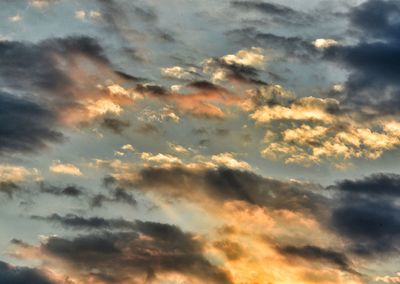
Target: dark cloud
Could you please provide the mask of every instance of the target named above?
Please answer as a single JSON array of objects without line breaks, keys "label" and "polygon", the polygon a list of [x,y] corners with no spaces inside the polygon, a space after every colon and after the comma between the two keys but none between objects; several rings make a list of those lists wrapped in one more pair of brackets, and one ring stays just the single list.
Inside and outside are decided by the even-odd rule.
[{"label": "dark cloud", "polygon": [[149,84],[138,84],[135,88],[136,91],[140,93],[145,95],[150,96],[161,98],[168,96],[170,94],[168,90],[161,86]]},{"label": "dark cloud", "polygon": [[235,40],[239,42],[247,42],[253,44],[251,45],[259,46],[266,49],[271,49],[283,54],[279,60],[286,60],[289,58],[296,59],[307,62],[313,59],[318,55],[317,51],[313,45],[311,40],[307,40],[297,36],[283,36],[270,33],[261,32],[255,28],[250,27],[246,28],[232,30],[227,33],[228,36]]},{"label": "dark cloud", "polygon": [[342,205],[333,211],[332,216],[331,225],[336,232],[347,238],[352,242],[350,246],[352,251],[357,254],[364,256],[368,256],[390,254],[397,254],[399,250],[400,224],[400,209],[393,202],[380,200],[376,201],[364,198],[348,198]]},{"label": "dark cloud", "polygon": [[221,58],[212,58],[207,64],[207,68],[214,69],[224,69],[225,77],[229,80],[236,82],[251,84],[267,85],[267,83],[259,79],[260,70],[252,66],[248,66],[235,63],[231,62],[227,62],[227,61]]},{"label": "dark cloud", "polygon": [[72,214],[68,214],[64,216],[61,216],[57,214],[53,214],[47,217],[37,216],[31,216],[32,219],[35,220],[48,222],[60,225],[67,228],[78,230],[124,230],[130,230],[135,228],[135,223],[122,219],[106,219],[99,217],[94,217],[86,218],[76,215]]},{"label": "dark cloud", "polygon": [[[104,27],[107,32],[113,35],[116,35],[122,46],[122,49],[135,60],[144,62],[146,59],[138,53],[134,46],[135,46],[137,42],[146,40],[150,37],[154,37],[158,40],[168,43],[176,42],[174,35],[169,31],[158,25],[158,16],[155,9],[149,5],[141,4],[130,1],[101,0],[97,0],[101,5],[102,14],[105,25]],[[142,22],[146,25],[142,30],[138,28]]]},{"label": "dark cloud", "polygon": [[348,15],[351,25],[355,31],[352,36],[358,37],[358,43],[351,45],[341,45],[333,46],[325,50],[325,58],[335,62],[348,69],[350,73],[346,83],[348,103],[355,108],[369,106],[376,109],[380,114],[393,114],[398,112],[398,107],[400,103],[400,82],[399,78],[400,70],[400,23],[394,19],[400,17],[400,5],[397,1],[369,0],[352,9]]},{"label": "dark cloud", "polygon": [[[41,251],[46,254],[57,257],[73,268],[78,277],[86,278],[88,272],[95,270],[102,273],[94,273],[90,276],[96,279],[100,279],[106,283],[116,283],[126,281],[136,282],[138,278],[157,279],[159,274],[173,272],[196,278],[206,283],[225,284],[232,283],[229,277],[224,271],[213,265],[203,256],[203,243],[192,234],[184,232],[176,226],[158,223],[135,221],[135,229],[129,232],[107,232],[83,235],[70,239],[58,237],[51,237],[41,245]],[[94,226],[92,219],[84,219],[84,225]],[[79,219],[79,225],[83,221]]]},{"label": "dark cloud", "polygon": [[259,12],[268,17],[273,21],[280,24],[299,25],[304,25],[309,24],[315,21],[314,17],[306,13],[295,10],[287,6],[279,4],[268,2],[242,1],[231,1],[231,6],[242,11],[254,11]]},{"label": "dark cloud", "polygon": [[56,284],[47,278],[40,270],[24,267],[13,266],[5,262],[0,261],[0,284],[24,284],[28,283],[33,284]]},{"label": "dark cloud", "polygon": [[239,243],[231,241],[227,239],[222,240],[214,242],[214,246],[223,252],[229,260],[236,260],[240,259],[244,254],[245,256],[245,251]]},{"label": "dark cloud", "polygon": [[32,92],[33,91],[46,91],[58,96],[65,96],[65,90],[69,90],[69,85],[73,83],[68,74],[68,70],[63,70],[58,63],[59,58],[63,58],[69,60],[71,55],[82,55],[92,60],[105,64],[109,64],[108,60],[105,56],[101,47],[95,39],[84,36],[70,37],[62,38],[53,38],[42,41],[36,44],[27,42],[9,41],[0,41],[0,81],[4,87]]},{"label": "dark cloud", "polygon": [[145,123],[135,130],[139,133],[147,135],[148,134],[158,134],[160,132],[158,128],[153,124],[149,123]]},{"label": "dark cloud", "polygon": [[280,253],[289,257],[299,257],[304,259],[313,263],[318,263],[325,262],[330,263],[336,266],[342,270],[348,272],[357,273],[353,269],[350,261],[345,254],[338,252],[334,250],[322,248],[315,246],[310,245],[306,246],[299,247],[293,246],[288,246],[277,248]]},{"label": "dark cloud", "polygon": [[124,121],[116,118],[112,118],[106,117],[107,118],[103,118],[103,120],[101,123],[101,127],[111,130],[113,133],[117,134],[121,134],[124,130],[130,126],[130,125],[129,121]]},{"label": "dark cloud", "polygon": [[90,197],[90,205],[92,208],[97,207],[101,207],[103,206],[105,202],[118,203],[126,204],[132,206],[136,206],[137,202],[133,195],[132,195],[125,190],[125,189],[117,187],[117,188],[110,190],[109,195],[99,194]]},{"label": "dark cloud", "polygon": [[77,197],[81,196],[84,194],[81,188],[76,187],[78,186],[71,185],[64,187],[49,186],[42,184],[40,186],[42,194],[43,193],[45,193],[58,196],[62,196]]},{"label": "dark cloud", "polygon": [[219,91],[223,90],[223,88],[212,83],[208,81],[194,81],[187,85],[189,87],[200,90],[211,91]]},{"label": "dark cloud", "polygon": [[217,136],[224,137],[229,136],[230,132],[230,130],[229,129],[221,128],[217,128],[215,129],[215,133]]},{"label": "dark cloud", "polygon": [[[93,82],[95,76],[91,76],[89,69],[95,65],[97,70],[102,70],[102,74],[108,79],[117,78],[126,78],[119,72],[114,72],[113,68],[99,43],[94,38],[83,36],[72,36],[63,38],[51,38],[35,43],[12,41],[0,41],[0,83],[9,93],[0,92],[0,152],[33,152],[46,147],[51,143],[63,141],[63,135],[56,128],[66,124],[66,120],[76,110],[78,117],[82,117],[82,124],[86,119],[86,106],[81,103],[86,96],[92,96],[95,92],[97,100],[102,95],[100,91],[95,89],[96,83],[104,82]],[[85,64],[85,69],[79,64]],[[76,73],[80,74],[78,79]]]},{"label": "dark cloud", "polygon": [[150,191],[156,192],[163,197],[182,198],[199,201],[204,200],[204,195],[214,200],[222,201],[235,200],[245,201],[252,204],[269,207],[275,209],[287,209],[318,215],[324,214],[329,207],[328,200],[318,193],[314,193],[310,186],[293,182],[285,182],[277,180],[264,178],[251,172],[229,169],[225,168],[201,170],[192,170],[184,168],[177,167],[173,168],[144,168],[138,172],[138,178],[135,182],[128,180],[119,180],[123,185],[130,186],[139,191],[145,192]]},{"label": "dark cloud", "polygon": [[0,179],[0,193],[4,193],[5,194],[10,198],[12,198],[14,193],[20,189],[19,185],[13,182],[5,181],[1,181]]},{"label": "dark cloud", "polygon": [[332,186],[331,188],[339,189],[341,191],[354,195],[359,195],[376,196],[376,198],[385,196],[400,197],[400,175],[394,174],[384,174],[374,174],[359,180],[348,180],[350,179],[343,180],[337,183],[336,186]]},{"label": "dark cloud", "polygon": [[400,209],[397,204],[400,190],[400,179],[398,175],[391,174],[376,174],[360,180],[345,180],[338,183],[329,189],[337,189],[338,198],[338,205],[332,212],[330,225],[333,230],[350,241],[350,248],[352,252],[362,256],[370,256],[397,253],[400,247],[399,236],[400,238]]},{"label": "dark cloud", "polygon": [[[40,149],[45,148],[51,143],[63,141],[63,135],[59,132],[55,130],[55,122],[56,114],[46,108],[35,102],[18,96],[4,93],[0,93],[0,155],[9,152],[34,152]],[[0,66],[0,69],[5,68]]]}]

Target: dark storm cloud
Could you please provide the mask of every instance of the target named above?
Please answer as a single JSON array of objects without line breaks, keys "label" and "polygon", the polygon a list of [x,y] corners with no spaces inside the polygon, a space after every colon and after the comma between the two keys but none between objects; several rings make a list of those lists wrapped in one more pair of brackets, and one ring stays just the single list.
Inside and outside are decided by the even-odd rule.
[{"label": "dark storm cloud", "polygon": [[78,230],[121,230],[125,229],[130,230],[135,228],[135,223],[122,219],[106,219],[99,217],[94,217],[86,218],[76,215],[72,214],[68,214],[64,216],[61,216],[57,214],[53,214],[47,217],[37,216],[31,216],[32,219],[35,220],[48,222],[60,225],[67,228]]},{"label": "dark storm cloud", "polygon": [[[129,232],[107,232],[83,235],[70,239],[59,237],[51,237],[41,245],[41,251],[45,254],[57,257],[76,269],[75,273],[85,278],[86,272],[95,270],[101,271],[101,275],[94,273],[93,278],[101,279],[107,283],[113,283],[130,280],[140,277],[156,279],[161,272],[173,272],[194,277],[206,283],[224,284],[232,283],[229,277],[224,271],[213,265],[203,256],[203,243],[190,233],[186,233],[176,226],[158,223],[135,221],[133,230]],[[93,226],[93,219],[79,219],[78,223],[87,226]],[[101,225],[108,224],[106,220],[100,220]],[[100,221],[96,220],[94,227]]]},{"label": "dark storm cloud", "polygon": [[[46,147],[51,143],[63,141],[63,135],[59,132],[55,130],[55,122],[56,114],[37,103],[24,98],[13,95],[0,92],[0,155],[9,152],[33,152]],[[8,68],[0,65],[0,69],[6,69]]]},{"label": "dark storm cloud", "polygon": [[361,198],[349,198],[349,200],[343,202],[343,205],[333,211],[332,216],[331,225],[335,231],[352,241],[350,248],[353,252],[362,256],[368,256],[390,254],[395,254],[399,252],[400,222],[400,208],[392,202],[381,200],[377,201]]},{"label": "dark storm cloud", "polygon": [[336,266],[342,270],[354,273],[358,273],[353,270],[353,269],[350,261],[346,255],[342,253],[338,252],[334,250],[322,248],[315,246],[310,245],[306,246],[299,247],[293,246],[288,246],[277,248],[280,253],[289,257],[299,257],[311,262],[317,263],[324,262],[330,263]]},{"label": "dark storm cloud", "polygon": [[253,45],[261,47],[265,49],[271,49],[283,53],[281,60],[287,60],[287,57],[296,59],[304,61],[309,61],[313,59],[317,55],[317,51],[313,45],[311,40],[307,40],[297,36],[283,36],[270,33],[260,32],[255,28],[249,27],[247,28],[237,29],[227,32],[227,35],[233,39],[239,42],[247,42]]},{"label": "dark storm cloud", "polygon": [[242,1],[241,1],[232,1],[231,6],[242,11],[254,11],[259,12],[271,18],[274,22],[282,24],[299,25],[304,25],[309,24],[315,21],[314,17],[306,13],[295,10],[287,6],[282,5],[269,2]]},{"label": "dark storm cloud", "polygon": [[354,8],[348,14],[351,26],[355,29],[354,35],[358,38],[358,43],[351,45],[343,45],[333,46],[325,50],[325,58],[341,65],[350,70],[350,74],[346,83],[348,100],[354,107],[367,105],[373,107],[383,114],[390,114],[397,113],[400,102],[400,82],[399,78],[400,70],[400,23],[395,19],[400,17],[400,5],[397,1],[369,0]]},{"label": "dark storm cloud", "polygon": [[323,215],[330,206],[325,198],[321,195],[313,192],[307,185],[294,182],[286,182],[262,177],[251,172],[229,169],[225,168],[201,170],[191,170],[178,167],[173,168],[144,168],[138,173],[139,177],[137,181],[133,182],[127,180],[121,181],[124,185],[131,186],[137,190],[142,191],[153,191],[165,197],[183,198],[191,200],[204,200],[203,193],[215,200],[223,201],[234,200],[241,200],[253,204],[269,207],[275,209],[287,209],[318,215]]},{"label": "dark storm cloud", "polygon": [[400,194],[400,176],[392,174],[376,174],[360,180],[344,180],[329,188],[331,190],[336,188],[338,196],[338,205],[332,212],[330,224],[332,229],[350,241],[350,248],[352,252],[362,256],[369,256],[389,254],[398,252],[400,247],[399,236],[400,238],[400,208],[398,205]]},{"label": "dark storm cloud", "polygon": [[24,284],[28,283],[33,284],[54,284],[54,282],[48,279],[40,270],[31,268],[25,267],[12,266],[6,262],[0,261],[0,284]]},{"label": "dark storm cloud", "polygon": [[101,127],[110,130],[114,133],[117,134],[121,134],[124,130],[130,126],[130,125],[129,121],[125,121],[115,118],[113,118],[105,117],[101,123]]},{"label": "dark storm cloud", "polygon": [[336,186],[330,188],[336,188],[340,190],[349,194],[358,195],[362,195],[375,196],[375,198],[388,196],[396,197],[400,197],[400,175],[394,174],[384,174],[374,174],[359,180],[343,180],[337,183]]}]

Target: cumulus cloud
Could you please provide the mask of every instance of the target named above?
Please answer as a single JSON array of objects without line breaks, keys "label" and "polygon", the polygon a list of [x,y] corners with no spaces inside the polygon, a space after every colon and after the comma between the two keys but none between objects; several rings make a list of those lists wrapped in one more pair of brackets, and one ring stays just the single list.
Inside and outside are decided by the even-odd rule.
[{"label": "cumulus cloud", "polygon": [[178,66],[174,66],[170,67],[160,68],[163,75],[168,77],[180,79],[189,79],[193,77],[197,72],[196,68],[192,67],[190,67],[186,69],[182,67]]},{"label": "cumulus cloud", "polygon": [[220,153],[222,154],[214,155],[211,157],[211,161],[215,163],[220,166],[224,166],[228,168],[246,170],[251,170],[251,166],[247,163],[248,162],[236,160],[233,154],[234,153]]},{"label": "cumulus cloud", "polygon": [[72,164],[68,163],[62,163],[59,161],[53,161],[53,163],[49,166],[49,170],[54,173],[59,174],[63,174],[77,176],[81,176],[83,175],[79,168],[76,166]]},{"label": "cumulus cloud", "polygon": [[[270,85],[248,92],[248,99],[244,101],[242,105],[244,109],[250,112],[250,117],[259,124],[268,126],[264,141],[267,147],[261,152],[267,157],[274,159],[284,159],[286,163],[296,163],[306,165],[310,165],[328,160],[340,167],[340,162],[357,158],[377,159],[386,151],[396,149],[400,144],[397,133],[398,126],[396,120],[381,120],[365,122],[358,118],[357,114],[342,110],[341,102],[332,98],[326,98],[308,97],[296,98],[289,92],[285,91],[282,87]],[[279,128],[273,125],[278,122],[280,123]]]},{"label": "cumulus cloud", "polygon": [[324,49],[338,44],[339,43],[335,40],[331,39],[325,39],[321,38],[319,39],[315,39],[317,40],[313,41],[314,46],[319,49]]},{"label": "cumulus cloud", "polygon": [[258,67],[256,66],[261,66],[265,63],[266,59],[265,55],[264,54],[264,50],[261,48],[253,47],[250,49],[244,49],[239,51],[235,54],[229,54],[222,57],[220,58],[228,64],[236,64],[240,65]]}]

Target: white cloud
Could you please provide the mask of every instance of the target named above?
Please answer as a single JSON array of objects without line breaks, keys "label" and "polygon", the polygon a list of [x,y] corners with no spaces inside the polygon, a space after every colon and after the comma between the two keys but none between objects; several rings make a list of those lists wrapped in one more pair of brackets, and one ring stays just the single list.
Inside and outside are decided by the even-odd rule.
[{"label": "white cloud", "polygon": [[235,158],[233,153],[225,152],[227,153],[221,153],[217,155],[213,155],[211,158],[212,162],[216,163],[217,165],[224,166],[235,169],[249,170],[252,168],[251,167],[247,162],[238,160]]},{"label": "white cloud", "polygon": [[52,161],[54,162],[50,165],[49,170],[54,173],[61,174],[71,175],[76,176],[81,176],[83,175],[79,168],[76,166],[72,164],[68,163],[64,164],[59,161]]},{"label": "white cloud", "polygon": [[174,156],[167,154],[158,153],[160,154],[154,154],[146,152],[143,152],[141,155],[141,159],[146,161],[151,162],[162,164],[182,164],[182,160]]},{"label": "white cloud", "polygon": [[223,60],[227,63],[230,64],[236,64],[256,67],[261,66],[265,63],[266,59],[265,55],[264,54],[264,50],[261,48],[255,47],[250,48],[252,49],[246,49],[240,50],[235,54],[229,54],[222,57],[220,58]]},{"label": "white cloud", "polygon": [[5,164],[1,164],[0,167],[0,181],[3,182],[21,182],[25,180],[28,176],[31,176],[38,172],[34,170],[33,171],[29,170],[24,167]]},{"label": "white cloud", "polygon": [[80,19],[78,20],[84,21],[86,17],[86,12],[83,10],[78,10],[76,11],[75,12],[75,18]]},{"label": "white cloud", "polygon": [[187,69],[184,68],[179,66],[175,66],[171,67],[161,68],[161,72],[164,76],[173,78],[184,79],[189,79],[192,75],[192,74],[196,72],[196,69],[192,67],[191,67]]},{"label": "white cloud", "polygon": [[23,18],[22,17],[20,14],[15,14],[17,15],[11,16],[9,18],[10,21],[15,23],[18,22],[22,21]]},{"label": "white cloud", "polygon": [[331,39],[327,39],[319,38],[321,39],[316,39],[316,40],[312,42],[314,46],[318,49],[323,49],[336,45],[338,45],[338,42],[335,40]]},{"label": "white cloud", "polygon": [[122,146],[121,149],[121,150],[134,152],[135,151],[134,147],[130,144],[126,144]]}]

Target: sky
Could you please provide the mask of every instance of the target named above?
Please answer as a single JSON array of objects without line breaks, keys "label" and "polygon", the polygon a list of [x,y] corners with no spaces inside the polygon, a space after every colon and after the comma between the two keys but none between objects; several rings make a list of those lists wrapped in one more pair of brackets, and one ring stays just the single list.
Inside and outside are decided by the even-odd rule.
[{"label": "sky", "polygon": [[398,166],[400,151],[400,2],[396,0],[217,0],[1,0],[0,5],[0,284],[313,284],[357,284],[400,283],[400,174]]}]

